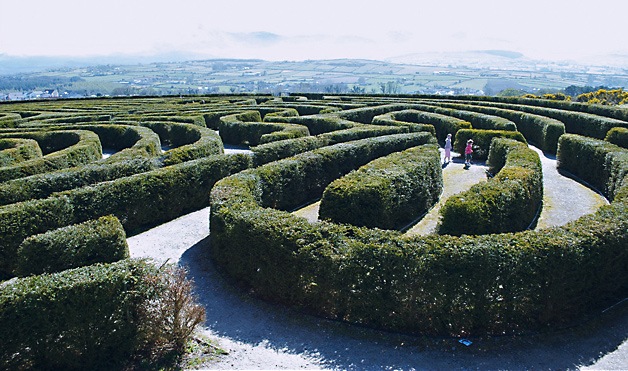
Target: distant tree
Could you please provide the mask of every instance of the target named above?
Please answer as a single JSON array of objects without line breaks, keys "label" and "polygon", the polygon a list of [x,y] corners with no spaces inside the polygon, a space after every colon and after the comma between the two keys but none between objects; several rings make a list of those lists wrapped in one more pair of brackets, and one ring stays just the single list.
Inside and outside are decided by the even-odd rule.
[{"label": "distant tree", "polygon": [[381,91],[382,94],[398,94],[400,91],[401,87],[398,81],[388,81],[386,82],[380,82],[379,84]]},{"label": "distant tree", "polygon": [[354,85],[349,92],[355,94],[365,94],[365,91],[366,89],[357,85]]}]

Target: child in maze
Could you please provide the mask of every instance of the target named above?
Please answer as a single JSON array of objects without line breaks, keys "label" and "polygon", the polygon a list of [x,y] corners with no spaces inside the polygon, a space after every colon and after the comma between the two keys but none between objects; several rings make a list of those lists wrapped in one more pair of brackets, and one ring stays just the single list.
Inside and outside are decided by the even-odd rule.
[{"label": "child in maze", "polygon": [[465,167],[469,167],[471,164],[473,150],[472,145],[473,147],[473,140],[471,139],[470,138],[467,142],[464,153],[465,153]]}]

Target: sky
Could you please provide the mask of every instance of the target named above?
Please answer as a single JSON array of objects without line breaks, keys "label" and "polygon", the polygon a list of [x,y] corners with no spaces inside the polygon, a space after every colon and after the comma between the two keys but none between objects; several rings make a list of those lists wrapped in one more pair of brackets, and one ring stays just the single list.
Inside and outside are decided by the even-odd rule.
[{"label": "sky", "polygon": [[96,56],[118,54],[144,56],[165,53],[186,53],[209,58],[250,58],[272,60],[297,60],[347,58],[383,59],[417,53],[458,52],[477,50],[505,50],[519,52],[530,58],[556,60],[603,54],[628,54],[628,42],[625,37],[628,17],[628,2],[624,0],[527,0],[523,1],[459,0],[409,1],[389,0],[325,0],[309,1],[287,0],[111,0],[101,1],[71,0],[0,0],[0,55],[23,56]]}]

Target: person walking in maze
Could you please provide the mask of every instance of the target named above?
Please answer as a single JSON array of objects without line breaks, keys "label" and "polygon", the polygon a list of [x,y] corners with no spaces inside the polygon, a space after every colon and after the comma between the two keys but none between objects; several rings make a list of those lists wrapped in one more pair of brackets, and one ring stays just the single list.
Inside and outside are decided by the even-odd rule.
[{"label": "person walking in maze", "polygon": [[450,159],[451,155],[452,144],[451,142],[452,134],[448,134],[446,140],[445,138],[445,142],[444,151],[445,151],[444,162],[446,164],[450,162],[452,160]]},{"label": "person walking in maze", "polygon": [[467,142],[464,153],[465,153],[465,167],[469,167],[471,164],[473,149],[473,140],[471,139],[470,138]]}]

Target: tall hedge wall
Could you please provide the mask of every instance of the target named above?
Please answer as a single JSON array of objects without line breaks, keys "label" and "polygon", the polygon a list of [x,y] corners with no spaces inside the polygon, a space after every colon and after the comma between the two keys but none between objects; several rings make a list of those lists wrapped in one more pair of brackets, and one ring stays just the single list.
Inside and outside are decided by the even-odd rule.
[{"label": "tall hedge wall", "polygon": [[262,122],[260,113],[256,111],[250,111],[248,112],[220,117],[219,133],[224,143],[255,145],[286,139],[308,136],[310,134],[306,126],[301,125],[281,123],[272,123]]},{"label": "tall hedge wall", "polygon": [[319,218],[339,223],[347,223],[359,226],[376,227],[384,229],[400,229],[426,212],[436,203],[442,190],[442,172],[439,153],[436,146],[422,146],[395,153],[375,160],[341,178],[337,179],[327,186],[321,198],[319,213]]},{"label": "tall hedge wall", "polygon": [[558,144],[558,140],[561,135],[565,133],[565,126],[561,121],[547,117],[523,112],[515,110],[470,104],[449,103],[434,101],[434,104],[445,107],[475,111],[503,117],[508,119],[515,123],[518,131],[524,135],[527,141],[534,144],[544,151],[551,153],[556,153]]},{"label": "tall hedge wall", "polygon": [[0,206],[18,202],[47,197],[54,193],[101,182],[108,181],[156,169],[160,165],[153,159],[140,158],[130,160],[107,163],[96,162],[87,165],[29,176],[0,183]]}]

